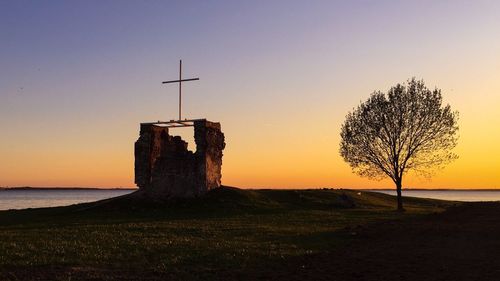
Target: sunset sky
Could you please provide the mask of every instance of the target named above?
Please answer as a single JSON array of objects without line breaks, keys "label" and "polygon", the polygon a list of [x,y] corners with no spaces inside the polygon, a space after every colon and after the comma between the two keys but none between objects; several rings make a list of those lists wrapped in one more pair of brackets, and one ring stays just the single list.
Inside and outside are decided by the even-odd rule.
[{"label": "sunset sky", "polygon": [[[386,91],[392,86],[414,76],[425,81],[429,87],[442,89],[445,102],[460,112],[460,139],[455,151],[461,157],[429,179],[408,175],[403,187],[424,188],[500,188],[500,1],[131,1],[0,1],[0,186],[45,186],[134,187],[134,143],[138,137],[139,122],[173,119],[177,117],[177,85],[161,85],[161,81],[178,78],[178,60],[183,59],[184,77],[200,77],[200,81],[186,83],[183,88],[184,118],[204,118],[220,122],[227,141],[223,162],[223,184],[241,187],[264,187],[287,188],[323,187],[368,188],[394,187],[390,180],[374,181],[354,175],[339,155],[339,131],[346,114],[376,90]],[[192,141],[192,129],[181,129],[181,134]]]}]

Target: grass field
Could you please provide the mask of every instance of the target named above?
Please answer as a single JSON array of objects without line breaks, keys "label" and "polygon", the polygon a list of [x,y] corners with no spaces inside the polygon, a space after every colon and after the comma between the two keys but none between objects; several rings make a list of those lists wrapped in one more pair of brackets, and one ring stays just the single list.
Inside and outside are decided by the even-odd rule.
[{"label": "grass field", "polygon": [[406,213],[395,212],[395,198],[384,194],[346,190],[242,190],[234,188],[220,188],[201,198],[167,203],[138,201],[127,197],[65,207],[0,212],[0,279],[21,280],[29,279],[66,280],[93,279],[157,279],[170,278],[188,280],[202,280],[218,278],[222,276],[235,276],[281,263],[287,259],[327,252],[339,246],[346,245],[359,227],[367,227],[371,224],[385,220],[395,220],[443,211],[446,207],[456,203],[427,199],[405,198]]}]

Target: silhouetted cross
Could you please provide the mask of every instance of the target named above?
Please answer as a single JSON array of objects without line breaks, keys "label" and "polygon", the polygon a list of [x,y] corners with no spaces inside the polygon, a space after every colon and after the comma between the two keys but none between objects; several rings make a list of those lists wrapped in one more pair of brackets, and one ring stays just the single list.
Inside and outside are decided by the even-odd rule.
[{"label": "silhouetted cross", "polygon": [[179,80],[166,81],[162,82],[162,84],[173,83],[179,83],[179,120],[183,120],[181,118],[181,110],[182,92],[181,88],[182,86],[182,82],[198,80],[200,79],[198,78],[182,79],[182,60],[180,60],[179,69]]}]

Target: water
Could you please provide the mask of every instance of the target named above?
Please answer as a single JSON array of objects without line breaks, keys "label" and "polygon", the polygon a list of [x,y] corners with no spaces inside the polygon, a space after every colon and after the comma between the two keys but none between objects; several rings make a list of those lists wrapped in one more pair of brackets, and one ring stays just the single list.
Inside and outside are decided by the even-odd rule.
[{"label": "water", "polygon": [[64,206],[80,203],[96,201],[108,198],[119,196],[133,192],[135,190],[97,190],[93,189],[85,190],[40,190],[33,189],[29,190],[0,190],[0,210],[18,209],[47,207]]},{"label": "water", "polygon": [[[402,193],[403,196],[438,199],[454,201],[479,202],[480,201],[500,201],[500,190],[438,190],[403,190]],[[396,195],[396,190],[369,190],[374,191],[392,195]]]},{"label": "water", "polygon": [[[100,200],[113,197],[119,196],[133,192],[135,190],[96,190],[92,189],[86,190],[39,190],[33,189],[31,190],[0,190],[0,210],[32,208],[48,207],[63,206]],[[403,196],[407,196],[448,200],[457,201],[467,201],[471,202],[478,201],[500,201],[500,190],[485,190],[481,191],[465,190],[403,190]],[[392,195],[396,194],[395,190],[369,190]]]}]

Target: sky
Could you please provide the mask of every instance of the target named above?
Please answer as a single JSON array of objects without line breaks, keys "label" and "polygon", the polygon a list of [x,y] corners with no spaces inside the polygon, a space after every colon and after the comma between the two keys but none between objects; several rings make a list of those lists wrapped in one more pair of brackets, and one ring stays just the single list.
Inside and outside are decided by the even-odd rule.
[{"label": "sky", "polygon": [[[460,112],[460,139],[455,151],[460,158],[434,174],[430,180],[409,173],[403,181],[404,188],[500,188],[500,1],[145,1],[3,1],[0,5],[0,186],[37,186],[134,187],[134,143],[138,138],[140,122],[176,119],[178,106],[177,85],[162,85],[161,81],[177,79],[179,58],[183,60],[183,77],[200,77],[200,81],[185,83],[183,90],[183,118],[204,118],[221,123],[227,142],[223,160],[223,184],[247,188],[315,188],[320,187],[375,188],[394,187],[390,180],[374,181],[354,175],[339,155],[340,129],[346,114],[376,90],[386,91],[391,87],[412,77],[423,79],[429,88],[441,88],[445,103]],[[192,131],[179,128],[180,135],[192,143]]]}]

